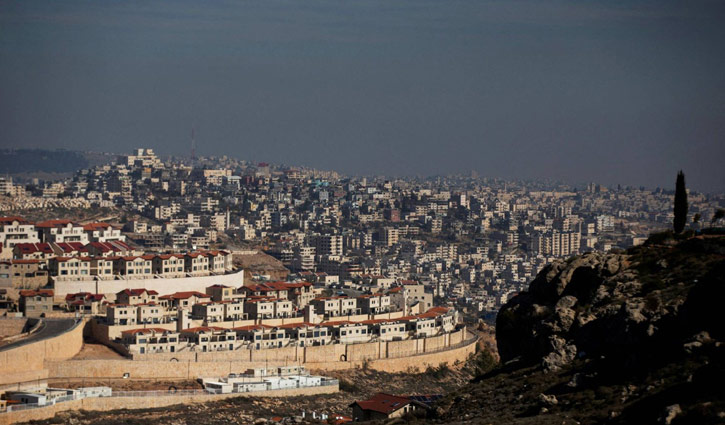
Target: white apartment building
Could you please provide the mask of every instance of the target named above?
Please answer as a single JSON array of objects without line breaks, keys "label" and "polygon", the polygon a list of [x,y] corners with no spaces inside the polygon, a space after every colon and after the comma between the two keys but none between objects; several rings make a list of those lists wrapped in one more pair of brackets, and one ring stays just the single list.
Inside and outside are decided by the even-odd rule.
[{"label": "white apartment building", "polygon": [[0,258],[12,258],[14,246],[21,243],[36,243],[40,242],[35,226],[24,219],[20,217],[0,217],[0,243],[2,247],[0,254]]},{"label": "white apartment building", "polygon": [[83,226],[76,224],[69,220],[50,220],[38,223],[35,226],[43,242],[50,242],[61,243],[65,242],[69,243],[74,242],[79,242],[85,245],[89,243],[88,235]]}]

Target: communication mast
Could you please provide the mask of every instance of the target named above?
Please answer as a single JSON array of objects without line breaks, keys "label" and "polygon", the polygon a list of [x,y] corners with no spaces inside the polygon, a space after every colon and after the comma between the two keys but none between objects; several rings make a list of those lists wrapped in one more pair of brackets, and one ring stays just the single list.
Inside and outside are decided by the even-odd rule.
[{"label": "communication mast", "polygon": [[192,127],[191,136],[191,164],[193,167],[195,163],[197,158],[196,157],[196,148],[195,133],[195,129],[196,128]]}]

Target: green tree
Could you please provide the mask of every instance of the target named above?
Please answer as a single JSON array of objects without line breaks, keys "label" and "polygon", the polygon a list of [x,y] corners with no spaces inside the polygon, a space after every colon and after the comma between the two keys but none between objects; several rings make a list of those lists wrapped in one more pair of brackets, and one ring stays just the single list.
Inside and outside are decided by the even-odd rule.
[{"label": "green tree", "polygon": [[687,219],[688,206],[686,189],[685,184],[685,176],[681,169],[677,176],[675,193],[674,204],[674,219],[673,223],[674,231],[677,234],[681,233],[684,229]]}]

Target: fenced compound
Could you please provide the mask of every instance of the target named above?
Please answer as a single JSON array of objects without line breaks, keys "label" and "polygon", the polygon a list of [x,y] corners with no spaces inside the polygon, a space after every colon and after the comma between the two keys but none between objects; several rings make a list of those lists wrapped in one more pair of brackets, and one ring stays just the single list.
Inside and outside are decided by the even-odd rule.
[{"label": "fenced compound", "polygon": [[[195,396],[212,396],[222,394],[221,390],[207,389],[172,389],[167,390],[143,391],[113,391],[111,395],[94,397],[92,398],[128,398],[151,397],[155,398],[162,397]],[[32,403],[24,404],[8,405],[6,410],[0,414],[49,407],[65,402],[92,397],[81,397],[71,394],[57,397],[43,404]],[[283,389],[287,390],[291,389],[320,387],[339,386],[339,381],[335,379],[329,379],[325,378],[321,382],[313,384],[306,384],[300,381],[296,381],[296,385],[286,388],[268,388],[256,390],[247,388],[245,391],[233,391],[229,394],[246,394],[252,392],[261,393]]]}]

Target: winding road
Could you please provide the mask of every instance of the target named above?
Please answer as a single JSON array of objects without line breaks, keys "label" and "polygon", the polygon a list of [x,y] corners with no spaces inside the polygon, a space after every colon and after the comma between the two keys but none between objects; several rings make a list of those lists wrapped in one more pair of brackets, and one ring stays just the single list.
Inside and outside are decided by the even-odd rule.
[{"label": "winding road", "polygon": [[5,351],[35,342],[54,337],[62,334],[73,329],[75,325],[79,322],[75,319],[61,319],[43,318],[39,329],[35,332],[26,338],[21,339],[6,345],[0,347],[0,352]]}]

